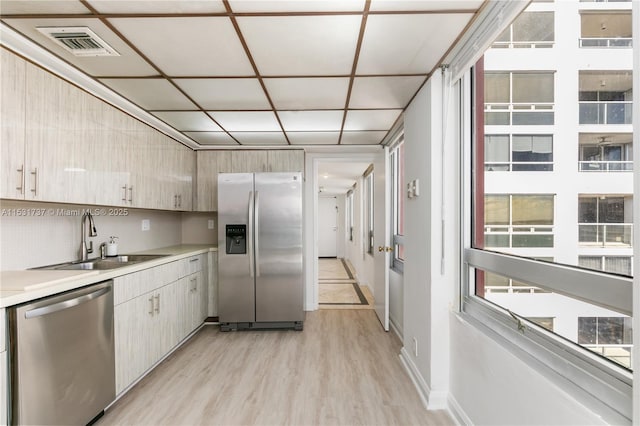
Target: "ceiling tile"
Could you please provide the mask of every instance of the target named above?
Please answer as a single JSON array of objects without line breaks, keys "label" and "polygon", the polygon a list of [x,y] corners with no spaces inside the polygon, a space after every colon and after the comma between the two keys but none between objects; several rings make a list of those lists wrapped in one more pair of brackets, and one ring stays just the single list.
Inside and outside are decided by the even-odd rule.
[{"label": "ceiling tile", "polygon": [[[368,18],[357,68],[357,74],[397,74],[428,73],[433,69],[464,28],[473,15],[464,13],[456,14],[424,14],[402,15],[372,15]],[[441,24],[446,21],[446,25]]]},{"label": "ceiling tile", "polygon": [[108,0],[89,0],[90,5],[94,7],[98,12],[107,14],[112,13],[116,14],[127,13],[161,14],[162,13],[170,14],[191,13],[222,13],[227,12],[221,0],[209,0],[205,1],[199,0],[195,1],[187,0],[167,0],[159,1],[137,0],[118,1]]},{"label": "ceiling tile", "polygon": [[341,144],[346,145],[370,145],[377,144],[381,143],[383,139],[387,133],[386,131],[359,131],[357,132],[343,132],[341,142]]},{"label": "ceiling tile", "polygon": [[378,130],[387,130],[391,128],[402,111],[403,110],[397,109],[392,110],[350,110],[348,111],[344,127],[345,131]]},{"label": "ceiling tile", "polygon": [[211,110],[266,109],[271,109],[270,105],[264,93],[262,86],[256,78],[241,78],[233,79],[222,78],[218,79],[174,79],[174,82],[180,87],[203,108]]},{"label": "ceiling tile", "polygon": [[2,15],[29,14],[85,14],[90,11],[79,2],[81,1],[69,0],[36,0],[26,1],[22,0],[18,1],[2,0],[1,5],[1,11]]},{"label": "ceiling tile", "polygon": [[262,76],[291,75],[345,75],[351,73],[361,20],[361,16],[272,16],[270,17],[238,17],[237,20],[259,71]]},{"label": "ceiling tile", "polygon": [[141,107],[148,110],[191,110],[196,109],[195,105],[177,89],[166,80],[158,78],[156,79],[100,79],[100,81],[117,92],[123,93],[127,98]]},{"label": "ceiling tile", "polygon": [[340,132],[336,131],[337,132],[287,132],[287,135],[292,145],[324,145],[337,144],[339,140]]},{"label": "ceiling tile", "polygon": [[344,112],[341,110],[333,110],[331,111],[279,111],[278,114],[283,125],[284,131],[340,131]]},{"label": "ceiling tile", "polygon": [[242,144],[245,145],[288,145],[288,144],[283,132],[231,132],[232,136]]},{"label": "ceiling tile", "polygon": [[349,78],[269,78],[271,79],[263,79],[270,96],[276,108],[288,110],[309,109],[339,109],[345,107],[346,98],[349,85]]},{"label": "ceiling tile", "polygon": [[[95,77],[106,76],[151,76],[158,75],[155,69],[151,66],[100,20],[86,17],[68,18],[60,19],[56,18],[36,19],[7,19],[3,21],[15,29],[88,74]],[[105,57],[89,56],[79,57],[75,56],[54,42],[37,30],[37,27],[88,27],[118,52],[120,56],[111,56]]]},{"label": "ceiling tile", "polygon": [[203,112],[193,111],[150,111],[156,116],[178,130],[183,131],[223,131],[208,115]]},{"label": "ceiling tile", "polygon": [[202,145],[239,145],[231,136],[224,132],[185,132],[185,136],[186,135]]},{"label": "ceiling tile", "polygon": [[365,2],[364,0],[306,0],[304,1],[296,0],[232,0],[228,3],[230,3],[232,10],[237,13],[266,12],[319,12],[342,11],[363,11]]},{"label": "ceiling tile", "polygon": [[193,17],[187,18],[167,17],[165,18],[137,18],[133,19],[121,18],[110,20],[120,32],[139,48],[141,52],[160,68],[168,76],[241,76],[254,75],[253,69],[247,57],[230,20],[226,17]]},{"label": "ceiling tile", "polygon": [[414,76],[410,77],[355,77],[349,107],[352,108],[405,108],[418,89],[425,80],[424,76]]},{"label": "ceiling tile", "polygon": [[477,10],[485,0],[458,0],[454,1],[448,0],[371,0],[370,11],[426,11],[449,10]]},{"label": "ceiling tile", "polygon": [[244,111],[240,112],[218,111],[207,111],[207,113],[215,119],[225,130],[238,132],[247,131],[281,131],[275,115],[272,111]]}]

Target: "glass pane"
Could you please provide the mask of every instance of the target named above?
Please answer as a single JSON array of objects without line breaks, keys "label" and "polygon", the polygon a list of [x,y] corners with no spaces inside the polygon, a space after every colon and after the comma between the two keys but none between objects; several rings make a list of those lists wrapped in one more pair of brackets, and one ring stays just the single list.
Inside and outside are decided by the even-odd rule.
[{"label": "glass pane", "polygon": [[518,72],[513,74],[513,103],[523,103],[554,102],[554,73],[530,73]]},{"label": "glass pane", "polygon": [[553,12],[525,12],[516,19],[513,25],[513,37],[514,41],[554,41],[554,17]]},{"label": "glass pane", "polygon": [[512,200],[513,212],[513,225],[553,225],[554,204],[553,200],[553,196],[545,195],[514,195]]},{"label": "glass pane", "polygon": [[485,195],[485,223],[488,225],[509,225],[509,197],[506,195]]},{"label": "glass pane", "polygon": [[490,103],[510,103],[510,90],[509,73],[485,73],[485,102]]},{"label": "glass pane", "polygon": [[509,135],[487,135],[485,138],[485,161],[490,162],[509,162]]}]

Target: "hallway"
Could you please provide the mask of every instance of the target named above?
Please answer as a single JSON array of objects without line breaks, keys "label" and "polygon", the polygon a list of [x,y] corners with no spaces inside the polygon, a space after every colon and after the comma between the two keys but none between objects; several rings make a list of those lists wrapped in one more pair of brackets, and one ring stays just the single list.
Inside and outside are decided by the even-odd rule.
[{"label": "hallway", "polygon": [[372,294],[368,287],[360,285],[355,274],[354,268],[349,261],[341,258],[318,258],[318,265],[319,307],[319,309],[373,309],[374,301]]},{"label": "hallway", "polygon": [[321,310],[307,313],[304,331],[258,331],[221,333],[216,326],[205,326],[193,339],[171,356],[114,405],[97,424],[102,425],[135,424],[194,425],[198,424],[221,425],[409,425],[446,425],[454,423],[444,411],[426,411],[398,356],[402,344],[393,333],[385,333],[372,310]]}]

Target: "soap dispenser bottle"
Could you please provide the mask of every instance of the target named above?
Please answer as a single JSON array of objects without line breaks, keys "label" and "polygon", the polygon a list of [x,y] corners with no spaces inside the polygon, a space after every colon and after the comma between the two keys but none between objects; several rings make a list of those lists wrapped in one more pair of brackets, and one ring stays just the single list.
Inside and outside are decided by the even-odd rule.
[{"label": "soap dispenser bottle", "polygon": [[107,244],[106,256],[117,256],[118,254],[118,246],[116,242],[116,240],[119,238],[115,236],[110,236],[109,242]]}]

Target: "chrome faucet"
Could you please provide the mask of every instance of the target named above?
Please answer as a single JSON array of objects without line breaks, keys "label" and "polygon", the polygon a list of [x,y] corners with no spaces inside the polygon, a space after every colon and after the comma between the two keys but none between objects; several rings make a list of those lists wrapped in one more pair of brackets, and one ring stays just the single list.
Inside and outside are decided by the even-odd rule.
[{"label": "chrome faucet", "polygon": [[91,240],[87,248],[86,233],[86,222],[88,218],[89,224],[89,237],[93,237],[97,236],[97,232],[93,218],[90,212],[85,212],[82,217],[81,224],[81,260],[84,261],[88,259],[88,254],[93,252],[93,243]]}]

